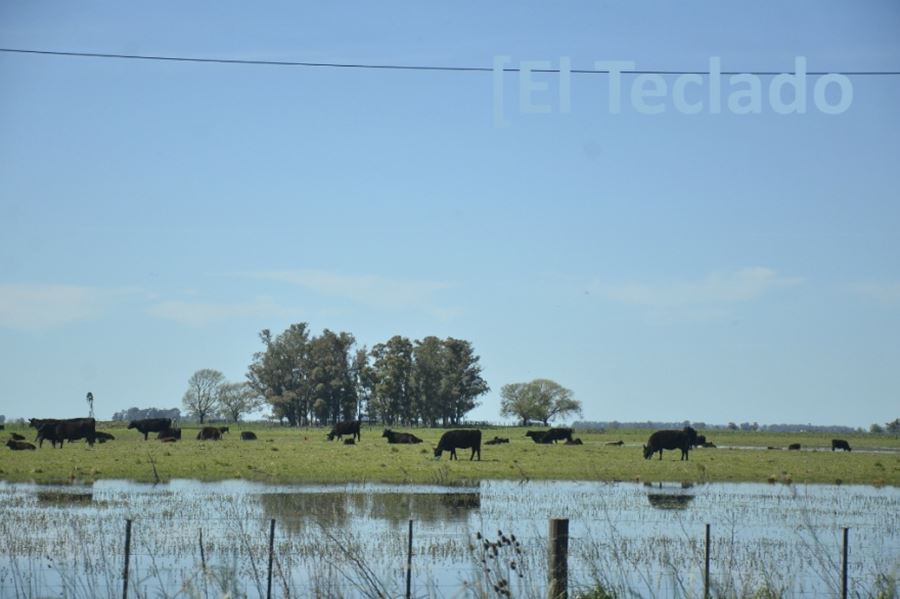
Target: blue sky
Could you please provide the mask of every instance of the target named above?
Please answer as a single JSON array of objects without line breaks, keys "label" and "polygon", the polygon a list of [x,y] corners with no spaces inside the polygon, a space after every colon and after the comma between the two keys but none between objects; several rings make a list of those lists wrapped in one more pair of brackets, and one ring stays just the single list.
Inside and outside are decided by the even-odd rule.
[{"label": "blue sky", "polygon": [[[609,112],[607,76],[572,74],[569,112],[560,111],[558,75],[535,75],[534,101],[551,107],[545,115],[519,109],[520,75],[503,75],[503,99],[497,99],[493,74],[267,67],[68,58],[0,53],[0,412],[9,416],[78,416],[92,390],[100,418],[131,406],[179,407],[188,379],[197,368],[216,368],[241,381],[264,328],[281,331],[294,321],[352,333],[368,347],[394,335],[456,337],[472,340],[492,389],[471,417],[499,421],[499,390],[506,383],[549,377],[574,390],[588,419],[801,422],[861,426],[896,419],[900,384],[900,196],[900,77],[852,77],[853,104],[840,115],[825,115],[814,106],[810,75],[806,114],[778,115],[769,107],[765,89],[761,114],[710,113],[705,80],[690,99],[707,102],[698,115],[681,114],[668,99],[663,115],[642,115],[628,102],[633,76],[625,75],[622,113]],[[0,5],[0,48],[272,60],[492,67],[496,56],[508,56],[511,64],[568,57],[576,70],[604,60],[633,60],[639,69],[706,70],[713,56],[729,71],[791,71],[801,55],[811,71],[900,70],[900,9],[895,2],[739,2],[405,3],[285,3],[157,2],[137,6],[111,2],[12,2]]]}]

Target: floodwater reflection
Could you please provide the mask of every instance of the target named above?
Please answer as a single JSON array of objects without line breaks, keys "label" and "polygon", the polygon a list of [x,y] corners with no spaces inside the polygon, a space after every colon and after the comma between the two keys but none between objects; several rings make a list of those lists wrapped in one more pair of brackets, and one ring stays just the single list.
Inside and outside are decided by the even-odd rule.
[{"label": "floodwater reflection", "polygon": [[288,492],[259,494],[258,499],[264,515],[284,523],[288,529],[302,529],[309,525],[321,525],[344,528],[359,519],[385,521],[388,525],[396,526],[411,519],[423,523],[464,523],[468,520],[470,513],[481,508],[481,492],[453,492],[449,493],[431,492],[340,492]]}]

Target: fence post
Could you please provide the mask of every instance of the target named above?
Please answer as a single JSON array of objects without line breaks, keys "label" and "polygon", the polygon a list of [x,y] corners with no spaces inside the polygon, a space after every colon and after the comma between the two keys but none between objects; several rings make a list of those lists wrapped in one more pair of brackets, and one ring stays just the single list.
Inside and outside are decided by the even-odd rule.
[{"label": "fence post", "polygon": [[550,577],[548,593],[549,599],[568,599],[567,585],[568,581],[568,571],[567,564],[569,519],[550,519],[550,540],[549,573]]},{"label": "fence post", "polygon": [[406,590],[405,599],[411,599],[411,575],[412,553],[413,529],[413,520],[409,519],[408,540],[407,570],[406,575]]},{"label": "fence post", "polygon": [[705,524],[705,556],[704,579],[704,590],[703,595],[704,599],[709,599],[709,592],[710,588],[709,584],[710,562],[710,524]]},{"label": "fence post", "polygon": [[845,527],[843,529],[842,565],[841,582],[841,599],[847,599],[848,595],[848,541],[849,529]]},{"label": "fence post", "polygon": [[271,593],[272,585],[273,564],[274,550],[274,541],[275,519],[271,519],[270,524],[269,549],[268,568],[267,593],[267,599],[271,599],[272,595]]},{"label": "fence post", "polygon": [[127,518],[126,523],[125,548],[125,555],[123,573],[123,593],[122,595],[123,599],[127,599],[129,574],[130,550],[131,538],[132,520]]}]

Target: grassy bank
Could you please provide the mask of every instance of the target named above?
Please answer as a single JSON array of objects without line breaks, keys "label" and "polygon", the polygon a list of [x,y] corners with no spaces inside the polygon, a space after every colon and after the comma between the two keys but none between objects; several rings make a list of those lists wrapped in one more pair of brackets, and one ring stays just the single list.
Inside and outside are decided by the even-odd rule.
[{"label": "grassy bank", "polygon": [[[46,443],[38,451],[12,451],[2,447],[0,462],[0,480],[17,481],[60,482],[74,480],[121,479],[148,481],[187,478],[213,480],[240,478],[264,482],[303,483],[382,482],[397,483],[458,484],[480,479],[529,479],[679,481],[723,481],[866,484],[900,486],[900,438],[867,434],[844,436],[855,450],[851,453],[830,451],[831,434],[700,431],[719,448],[694,450],[687,462],[679,461],[679,452],[666,451],[662,459],[643,460],[640,448],[651,431],[633,430],[600,432],[577,431],[584,446],[537,445],[524,436],[524,428],[483,429],[484,441],[496,436],[510,438],[510,444],[482,447],[482,461],[469,462],[469,450],[459,452],[459,462],[450,462],[448,454],[436,461],[431,451],[443,431],[439,429],[414,429],[415,434],[426,441],[419,445],[389,445],[381,437],[382,428],[363,428],[361,443],[351,446],[325,440],[326,430],[246,426],[260,437],[257,441],[241,442],[237,426],[219,442],[195,441],[196,429],[184,427],[184,440],[170,445],[153,440],[145,441],[136,431],[105,425],[97,428],[115,434],[116,440],[90,448],[82,441],[54,450]],[[34,429],[8,428],[0,437],[7,439],[9,432],[18,432],[33,440]],[[790,443],[801,443],[803,451],[786,451]],[[622,440],[621,447],[607,444]]]}]

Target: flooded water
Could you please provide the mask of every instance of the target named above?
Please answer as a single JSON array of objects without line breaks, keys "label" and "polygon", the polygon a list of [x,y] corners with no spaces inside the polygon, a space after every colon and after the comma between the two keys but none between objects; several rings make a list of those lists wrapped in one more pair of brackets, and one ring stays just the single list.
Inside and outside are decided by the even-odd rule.
[{"label": "flooded water", "polygon": [[129,597],[266,597],[270,521],[275,519],[273,597],[403,597],[405,589],[409,520],[413,520],[411,587],[413,597],[494,596],[493,585],[506,581],[516,598],[546,596],[549,521],[554,518],[570,519],[569,560],[570,589],[587,589],[599,583],[623,596],[702,596],[706,524],[711,525],[711,584],[717,596],[746,596],[767,588],[791,596],[835,596],[840,586],[842,528],[849,528],[849,572],[851,593],[869,597],[885,585],[884,578],[900,576],[900,489],[856,486],[709,484],[687,487],[675,483],[649,486],[633,483],[487,481],[473,487],[358,485],[324,486],[285,486],[233,481],[210,483],[180,480],[158,485],[103,480],[88,486],[0,484],[0,532],[8,550],[0,556],[0,597],[122,597],[126,519],[133,520],[129,566]]}]

